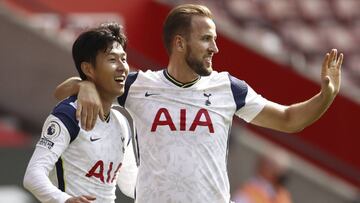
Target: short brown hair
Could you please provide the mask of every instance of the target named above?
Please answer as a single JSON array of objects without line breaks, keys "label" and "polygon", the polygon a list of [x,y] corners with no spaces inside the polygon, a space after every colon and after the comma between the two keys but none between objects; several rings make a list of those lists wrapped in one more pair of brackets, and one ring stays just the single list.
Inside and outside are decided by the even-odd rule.
[{"label": "short brown hair", "polygon": [[171,42],[174,36],[178,34],[182,35],[186,37],[187,37],[190,32],[192,15],[193,16],[204,16],[213,19],[212,13],[211,12],[207,7],[202,5],[188,4],[184,4],[176,7],[170,11],[164,23],[163,30],[163,37],[164,45],[168,54],[170,55],[171,53]]}]

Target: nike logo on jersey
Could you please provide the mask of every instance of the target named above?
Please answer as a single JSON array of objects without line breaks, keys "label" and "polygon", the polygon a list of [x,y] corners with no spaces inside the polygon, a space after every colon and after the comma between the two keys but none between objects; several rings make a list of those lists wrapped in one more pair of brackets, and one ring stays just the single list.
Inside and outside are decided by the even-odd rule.
[{"label": "nike logo on jersey", "polygon": [[94,138],[90,137],[90,141],[93,142],[98,140],[102,138]]},{"label": "nike logo on jersey", "polygon": [[155,93],[150,93],[146,92],[145,95],[145,97],[147,97],[155,95],[160,95]]}]

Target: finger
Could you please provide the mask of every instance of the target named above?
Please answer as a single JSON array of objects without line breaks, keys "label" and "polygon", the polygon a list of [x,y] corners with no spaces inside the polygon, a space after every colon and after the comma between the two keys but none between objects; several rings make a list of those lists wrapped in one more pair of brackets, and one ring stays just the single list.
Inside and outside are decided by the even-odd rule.
[{"label": "finger", "polygon": [[90,199],[86,198],[89,196],[86,195],[82,195],[82,197],[81,195],[79,199],[81,203],[90,203],[94,200],[97,198],[94,199],[91,195],[90,197],[89,195]]},{"label": "finger", "polygon": [[99,107],[97,106],[95,106],[93,112],[92,113],[91,128],[92,130],[94,128],[97,118],[99,110]]},{"label": "finger", "polygon": [[102,105],[99,110],[99,116],[102,121],[106,121],[105,120],[104,116],[105,114],[103,110]]},{"label": "finger", "polygon": [[87,108],[82,108],[81,117],[81,127],[86,130],[87,120]]},{"label": "finger", "polygon": [[328,53],[326,53],[323,63],[322,68],[322,72],[321,70],[323,76],[324,75],[325,75],[327,71],[329,61],[330,57],[330,54]]},{"label": "finger", "polygon": [[332,60],[336,61],[338,52],[337,49],[334,49],[334,59]]},{"label": "finger", "polygon": [[341,53],[337,62],[337,68],[340,69],[341,69],[342,63],[343,63],[343,59],[344,57],[342,53]]},{"label": "finger", "polygon": [[76,117],[77,121],[80,121],[82,111],[82,107],[81,103],[77,103]]},{"label": "finger", "polygon": [[88,107],[87,111],[87,115],[86,128],[87,131],[92,129],[93,113],[93,107]]},{"label": "finger", "polygon": [[330,60],[329,63],[330,61],[329,68],[332,66],[335,66],[336,64],[337,49],[332,49],[330,57]]},{"label": "finger", "polygon": [[78,200],[79,203],[91,203],[91,201],[86,199],[85,197],[80,197]]},{"label": "finger", "polygon": [[83,195],[83,197],[84,197],[88,200],[92,200],[90,201],[96,200],[96,197],[92,195]]}]

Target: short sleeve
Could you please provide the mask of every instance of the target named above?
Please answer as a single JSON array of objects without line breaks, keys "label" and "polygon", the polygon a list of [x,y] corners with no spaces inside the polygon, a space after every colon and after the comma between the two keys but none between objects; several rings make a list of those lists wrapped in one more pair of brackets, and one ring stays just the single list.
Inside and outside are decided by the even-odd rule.
[{"label": "short sleeve", "polygon": [[258,113],[264,108],[267,102],[267,100],[261,96],[262,95],[256,93],[245,81],[241,80],[238,79],[230,75],[229,76],[231,86],[231,90],[233,95],[236,106],[236,110],[235,115],[243,119],[247,122],[251,122],[251,120],[255,118]]}]

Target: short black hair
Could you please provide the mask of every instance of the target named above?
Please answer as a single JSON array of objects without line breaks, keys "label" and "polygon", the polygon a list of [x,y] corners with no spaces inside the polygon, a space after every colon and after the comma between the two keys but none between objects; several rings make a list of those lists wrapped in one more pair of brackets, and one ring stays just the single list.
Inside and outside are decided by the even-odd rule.
[{"label": "short black hair", "polygon": [[103,23],[99,27],[93,28],[80,34],[78,38],[75,41],[72,48],[72,54],[75,65],[81,79],[86,80],[87,78],[81,69],[81,62],[88,62],[95,66],[96,62],[96,57],[99,51],[106,52],[110,48],[111,50],[113,42],[118,42],[123,48],[125,51],[127,44],[127,39],[123,31],[122,26],[117,23]]}]

